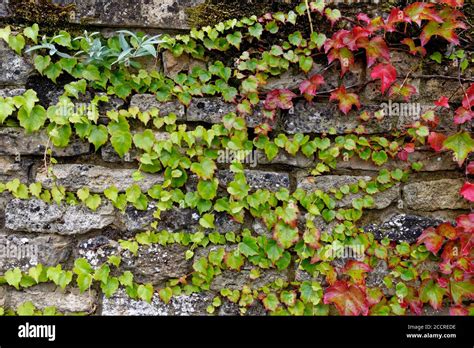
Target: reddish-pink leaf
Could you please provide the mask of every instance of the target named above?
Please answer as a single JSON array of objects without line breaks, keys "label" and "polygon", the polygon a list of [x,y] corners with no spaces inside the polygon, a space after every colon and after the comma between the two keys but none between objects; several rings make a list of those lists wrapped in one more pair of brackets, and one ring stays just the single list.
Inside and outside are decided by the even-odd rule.
[{"label": "reddish-pink leaf", "polygon": [[435,103],[436,106],[441,107],[450,108],[449,102],[449,98],[448,98],[445,96],[441,96]]},{"label": "reddish-pink leaf", "polygon": [[404,97],[404,100],[408,102],[410,100],[411,96],[417,93],[417,88],[413,85],[407,84],[401,85],[397,83],[392,86],[389,91],[389,97],[400,96]]},{"label": "reddish-pink leaf", "polygon": [[457,238],[457,236],[456,229],[449,223],[441,223],[437,228],[437,233],[441,236],[443,236],[451,240],[453,240]]},{"label": "reddish-pink leaf", "polygon": [[406,14],[412,21],[416,23],[420,26],[422,20],[426,20],[435,22],[439,23],[443,23],[443,19],[437,13],[434,8],[434,4],[425,3],[419,2],[415,2],[404,9]]},{"label": "reddish-pink leaf", "polygon": [[331,101],[335,100],[339,101],[339,109],[345,114],[346,114],[351,110],[353,106],[355,106],[359,109],[361,106],[358,95],[357,95],[353,93],[347,93],[345,86],[341,86],[340,88],[335,91],[331,93],[330,100]]},{"label": "reddish-pink leaf", "polygon": [[371,78],[375,80],[380,78],[381,82],[382,94],[384,94],[387,89],[396,81],[397,75],[396,69],[390,64],[380,64],[376,66],[372,70],[371,74]]},{"label": "reddish-pink leaf", "polygon": [[474,175],[474,161],[472,162],[471,162],[467,165],[466,170],[466,174]]},{"label": "reddish-pink leaf", "polygon": [[439,3],[445,4],[452,7],[463,7],[464,5],[464,0],[439,0]]},{"label": "reddish-pink leaf", "polygon": [[360,21],[363,22],[367,23],[368,25],[371,21],[371,20],[367,14],[363,13],[359,13],[356,18]]},{"label": "reddish-pink leaf", "polygon": [[416,46],[414,41],[410,38],[405,38],[405,39],[401,41],[401,43],[406,45],[409,46],[410,51],[409,52],[410,54],[415,55],[419,53],[420,55],[425,56],[426,54],[426,50],[424,47],[420,46]]},{"label": "reddish-pink leaf", "polygon": [[313,75],[311,78],[302,82],[299,88],[301,93],[307,95],[311,96],[315,96],[318,88],[325,83],[324,77],[321,75]]},{"label": "reddish-pink leaf", "polygon": [[471,110],[471,109],[474,105],[474,82],[467,90],[462,102],[462,106],[467,110]]},{"label": "reddish-pink leaf", "polygon": [[365,284],[365,279],[364,274],[368,272],[372,271],[371,267],[368,265],[366,263],[354,260],[349,260],[346,264],[342,271],[346,274],[349,275],[354,282],[359,285]]},{"label": "reddish-pink leaf", "polygon": [[341,67],[341,75],[344,75],[348,70],[349,72],[350,67],[354,65],[354,55],[348,48],[344,47],[343,48],[337,49],[336,48],[332,49],[331,50],[328,55],[328,60],[329,64],[336,60],[339,60]]},{"label": "reddish-pink leaf", "polygon": [[431,132],[428,137],[428,142],[432,149],[433,149],[437,152],[440,152],[443,148],[444,147],[443,144],[446,139],[446,137],[444,134],[433,132]]},{"label": "reddish-pink leaf", "polygon": [[377,36],[370,40],[364,38],[360,39],[358,46],[364,48],[366,52],[368,67],[370,67],[375,63],[377,59],[383,59],[388,62],[390,62],[390,54],[389,49],[383,37]]},{"label": "reddish-pink leaf", "polygon": [[449,310],[450,315],[453,316],[467,316],[469,315],[469,311],[465,308],[461,306],[454,306],[456,307],[451,307]]},{"label": "reddish-pink leaf", "polygon": [[471,202],[474,202],[474,184],[467,182],[463,185],[463,186],[460,191],[461,195],[467,200]]},{"label": "reddish-pink leaf", "polygon": [[411,22],[411,20],[405,13],[405,12],[397,8],[393,8],[390,13],[390,14],[385,23],[385,30],[388,32],[392,32],[396,30],[395,28],[396,24],[401,23],[407,23]]},{"label": "reddish-pink leaf", "polygon": [[352,51],[356,51],[360,48],[365,46],[368,41],[368,38],[371,32],[366,29],[359,26],[357,26],[352,29],[352,30],[348,36],[344,39],[344,42],[348,48]]},{"label": "reddish-pink leaf", "polygon": [[423,231],[423,232],[418,239],[417,242],[418,245],[422,243],[426,246],[426,248],[434,254],[435,254],[439,251],[442,246],[444,239],[442,236],[438,235],[434,227],[430,227]]},{"label": "reddish-pink leaf", "polygon": [[351,315],[355,316],[360,315],[368,315],[368,302],[364,291],[360,287],[348,283],[344,281],[337,281],[325,291],[323,300],[325,304],[334,304],[341,315]]},{"label": "reddish-pink leaf", "polygon": [[278,108],[283,109],[292,109],[293,105],[292,99],[296,97],[296,94],[287,89],[278,89],[274,90],[267,94],[267,97],[265,101],[265,108],[268,110],[274,110]]}]

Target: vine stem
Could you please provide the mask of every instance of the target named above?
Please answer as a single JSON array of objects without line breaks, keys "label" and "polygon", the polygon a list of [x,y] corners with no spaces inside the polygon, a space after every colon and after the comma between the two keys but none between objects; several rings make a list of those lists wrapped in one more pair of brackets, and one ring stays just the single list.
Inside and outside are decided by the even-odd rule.
[{"label": "vine stem", "polygon": [[311,16],[310,8],[308,0],[305,0],[305,2],[307,13],[308,18],[310,26],[310,30],[312,34],[314,32],[313,25],[312,21]]}]

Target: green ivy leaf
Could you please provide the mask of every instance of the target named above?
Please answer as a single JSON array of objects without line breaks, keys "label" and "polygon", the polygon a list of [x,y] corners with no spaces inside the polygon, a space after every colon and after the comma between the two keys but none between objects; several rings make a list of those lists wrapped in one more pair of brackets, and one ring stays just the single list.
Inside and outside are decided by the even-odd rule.
[{"label": "green ivy leaf", "polygon": [[460,166],[463,164],[469,153],[474,152],[474,141],[468,132],[464,131],[451,136],[446,139],[443,144],[445,148],[453,151],[455,156],[456,160]]},{"label": "green ivy leaf", "polygon": [[23,49],[25,46],[25,40],[23,36],[24,35],[19,34],[17,35],[10,35],[8,39],[8,43],[11,48],[20,56]]},{"label": "green ivy leaf", "polygon": [[35,105],[30,113],[22,106],[18,112],[18,117],[21,126],[25,129],[27,133],[31,133],[40,129],[44,124],[47,118],[47,114],[45,109],[39,105]]},{"label": "green ivy leaf", "polygon": [[50,65],[51,61],[51,60],[50,56],[43,56],[39,55],[35,57],[34,61],[34,65],[37,71],[42,75],[43,75],[44,70]]},{"label": "green ivy leaf", "polygon": [[159,290],[159,296],[162,301],[166,304],[168,304],[170,301],[173,294],[172,288],[168,287]]},{"label": "green ivy leaf", "polygon": [[57,63],[53,63],[48,65],[43,72],[47,77],[55,83],[56,83],[57,78],[61,75],[62,71],[62,70],[61,66]]},{"label": "green ivy leaf", "polygon": [[103,125],[95,126],[97,125],[91,125],[91,130],[88,139],[94,146],[95,148],[96,153],[100,147],[107,143],[108,139],[108,132],[107,128]]},{"label": "green ivy leaf", "polygon": [[117,278],[113,277],[111,277],[105,283],[101,283],[101,289],[104,294],[107,298],[109,298],[118,290],[119,286],[119,281]]},{"label": "green ivy leaf", "polygon": [[202,227],[209,229],[214,228],[215,228],[214,222],[214,218],[215,219],[213,214],[205,214],[200,218],[199,223]]},{"label": "green ivy leaf", "polygon": [[148,153],[151,152],[153,145],[155,141],[155,136],[153,132],[149,129],[148,129],[141,133],[134,134],[133,141],[136,147],[143,150]]},{"label": "green ivy leaf", "polygon": [[14,286],[18,291],[19,289],[19,285],[21,281],[22,277],[22,273],[20,269],[18,268],[14,268],[16,269],[5,271],[4,277],[6,281],[9,285]]},{"label": "green ivy leaf", "polygon": [[39,28],[38,24],[35,23],[30,27],[25,28],[23,32],[24,36],[31,39],[34,43],[37,43],[38,34],[39,32]]},{"label": "green ivy leaf", "polygon": [[151,303],[154,291],[152,284],[149,284],[143,285],[142,284],[138,286],[137,290],[137,294],[139,298],[149,303]]}]

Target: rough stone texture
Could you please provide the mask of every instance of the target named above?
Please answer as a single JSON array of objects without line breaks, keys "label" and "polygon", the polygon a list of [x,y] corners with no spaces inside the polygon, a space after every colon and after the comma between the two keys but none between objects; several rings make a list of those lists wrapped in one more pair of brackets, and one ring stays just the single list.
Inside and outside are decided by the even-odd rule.
[{"label": "rough stone texture", "polygon": [[[289,175],[286,173],[269,172],[257,170],[244,170],[248,185],[254,190],[261,189],[266,189],[274,191],[277,191],[281,188],[289,188],[290,183],[289,179]],[[223,171],[218,171],[217,176],[220,182],[220,185],[225,187],[234,179],[234,174],[229,170],[221,170]]]},{"label": "rough stone texture", "polygon": [[[60,165],[56,165],[52,168],[54,177],[56,178],[56,184],[63,186],[70,191],[74,191],[87,186],[91,192],[101,193],[106,189],[114,185],[123,192],[129,187],[135,184],[139,185],[143,191],[149,190],[153,185],[162,183],[164,178],[160,175],[150,174],[144,174],[144,179],[137,182],[133,180],[132,175],[136,170],[134,169],[113,169],[100,166],[77,164],[64,164]],[[36,175],[36,181],[42,182],[44,187],[50,188],[54,182],[52,178],[48,176],[43,170]]]},{"label": "rough stone texture", "polygon": [[216,276],[212,282],[210,289],[214,291],[218,291],[221,289],[226,288],[234,290],[235,289],[242,289],[243,285],[247,285],[253,289],[258,289],[262,287],[275,281],[280,278],[288,282],[288,276],[285,272],[281,272],[275,269],[263,270],[261,272],[261,276],[253,281],[250,277],[250,268],[246,269],[242,268],[239,272],[235,271],[228,270],[224,270],[221,274]]},{"label": "rough stone texture", "polygon": [[415,210],[428,211],[432,211],[444,209],[469,209],[470,205],[468,201],[463,199],[459,192],[465,181],[464,179],[441,179],[441,180],[407,183],[403,189],[403,194],[404,200],[408,208]]},{"label": "rough stone texture", "polygon": [[[208,98],[193,98],[187,110],[187,121],[213,123],[213,124],[222,122],[222,117],[231,112],[236,112],[236,107],[234,104],[226,103],[223,99],[215,97]],[[253,128],[264,122],[264,118],[262,112],[262,105],[255,108],[254,113],[246,116],[246,122],[248,127]]]},{"label": "rough stone texture", "polygon": [[272,164],[277,164],[281,165],[297,167],[302,168],[307,168],[315,166],[314,158],[311,157],[309,158],[299,152],[295,156],[289,155],[286,151],[282,150],[277,154],[277,156],[270,161],[267,157],[264,151],[258,150],[256,152],[257,163],[261,165]]},{"label": "rough stone texture", "polygon": [[34,199],[23,201],[18,199],[14,199],[8,203],[5,212],[5,227],[14,231],[48,233],[54,233],[62,235],[69,235],[86,233],[93,230],[99,230],[113,223],[115,218],[113,206],[108,203],[102,206],[95,212],[88,209],[83,206],[69,206],[64,205],[48,204],[40,200]]},{"label": "rough stone texture", "polygon": [[136,282],[145,283],[150,282],[154,284],[158,284],[172,278],[178,278],[190,273],[192,269],[192,260],[185,260],[185,255],[186,247],[174,244],[166,247],[159,245],[146,246],[140,248],[136,257],[127,252],[122,260],[124,269],[130,270],[134,274]]},{"label": "rough stone texture", "polygon": [[176,57],[169,51],[164,51],[162,55],[163,65],[165,75],[173,79],[179,72],[191,73],[193,68],[196,67],[206,68],[205,62],[196,60],[192,58],[187,54],[185,53],[178,57]]},{"label": "rough stone texture", "polygon": [[8,0],[2,0],[0,3],[0,18],[5,17],[8,15],[8,10],[7,8],[8,4]]},{"label": "rough stone texture", "polygon": [[380,240],[386,237],[396,242],[405,241],[411,243],[415,242],[424,230],[429,227],[436,227],[443,221],[414,215],[398,214],[400,215],[394,215],[383,223],[379,225],[372,224],[364,227],[364,231],[372,233],[376,239]]},{"label": "rough stone texture", "polygon": [[4,98],[8,97],[12,97],[20,95],[23,95],[26,91],[26,89],[22,87],[6,87],[1,89],[0,90],[0,97]]},{"label": "rough stone texture", "polygon": [[213,295],[210,293],[195,293],[188,295],[184,294],[177,296],[173,296],[171,300],[168,304],[163,303],[157,294],[154,296],[150,304],[143,301],[132,300],[123,290],[120,290],[110,298],[104,297],[102,303],[102,315],[107,316],[180,316],[207,315],[206,307],[212,303]]},{"label": "rough stone texture", "polygon": [[[336,104],[318,103],[310,104],[306,102],[297,102],[293,109],[289,110],[288,115],[283,117],[283,130],[289,134],[302,133],[328,133],[331,128],[335,129],[337,134],[344,134],[356,128],[360,123],[359,118],[360,112],[349,112],[348,116],[339,112]],[[389,132],[392,129],[394,120],[385,117],[381,122],[371,121],[364,125],[368,134]],[[366,109],[376,111],[379,107],[374,106]]]},{"label": "rough stone texture", "polygon": [[13,51],[9,47],[2,39],[0,45],[0,85],[24,85],[27,81],[28,76],[32,73],[33,69],[32,65],[28,61],[27,59],[19,56]]},{"label": "rough stone texture", "polygon": [[[32,134],[26,134],[22,128],[0,128],[0,144],[3,144],[0,148],[0,155],[10,155],[14,156],[18,155],[28,155],[43,156],[48,144],[48,137],[45,132],[41,132]],[[53,151],[53,156],[58,157],[63,157],[76,156],[90,153],[91,148],[89,143],[84,142],[76,138],[71,141],[69,146],[65,148],[58,148],[52,147]]]},{"label": "rough stone texture", "polygon": [[11,308],[16,308],[25,302],[31,301],[37,309],[43,309],[47,307],[56,307],[56,310],[61,313],[93,313],[97,305],[95,298],[96,294],[94,290],[84,292],[83,294],[80,294],[78,289],[66,289],[64,292],[52,284],[41,284],[24,290],[23,291],[9,290],[6,297],[6,307]]},{"label": "rough stone texture", "polygon": [[0,272],[4,272],[9,269],[17,267],[25,271],[38,264],[42,264],[46,266],[54,266],[67,260],[71,253],[72,246],[70,240],[61,236],[52,235],[36,236],[28,234],[8,234],[4,235],[0,234]]},{"label": "rough stone texture", "polygon": [[62,4],[70,4],[72,3],[76,5],[72,22],[77,23],[87,23],[91,25],[103,25],[129,27],[151,27],[173,29],[188,29],[187,18],[184,10],[203,2],[203,0],[160,0],[138,1],[128,0],[124,1],[116,0],[54,0],[55,3]]},{"label": "rough stone texture", "polygon": [[27,182],[28,178],[28,168],[25,163],[20,162],[11,157],[0,156],[0,182],[4,182],[12,180],[16,178],[23,182]]},{"label": "rough stone texture", "polygon": [[132,97],[130,104],[132,106],[137,106],[142,112],[147,111],[153,108],[157,108],[160,112],[159,116],[166,116],[171,113],[176,114],[178,120],[185,120],[185,110],[184,106],[177,101],[165,102],[158,102],[154,94],[137,94]]},{"label": "rough stone texture", "polygon": [[[372,179],[370,176],[349,176],[341,175],[339,176],[329,175],[313,177],[306,177],[298,180],[297,187],[302,189],[308,192],[312,192],[318,189],[327,192],[334,188],[337,189],[345,185],[357,184],[360,180],[368,182]],[[384,209],[400,198],[400,188],[398,184],[391,188],[373,195],[374,201],[374,205],[371,209]],[[361,198],[366,194],[362,191],[358,193],[345,195],[341,200],[336,201],[336,207],[340,208],[351,206],[354,199]]]},{"label": "rough stone texture", "polygon": [[384,285],[383,280],[385,276],[389,275],[390,271],[387,264],[385,260],[380,260],[375,267],[373,267],[372,271],[367,274],[366,283],[367,287],[372,288],[380,288],[383,292],[385,296],[393,296],[394,292],[393,288],[389,289]]}]

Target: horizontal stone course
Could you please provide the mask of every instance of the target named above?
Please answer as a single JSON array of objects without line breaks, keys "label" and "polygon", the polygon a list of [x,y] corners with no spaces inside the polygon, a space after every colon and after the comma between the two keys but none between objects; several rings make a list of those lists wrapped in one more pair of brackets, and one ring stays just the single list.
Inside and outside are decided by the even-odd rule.
[{"label": "horizontal stone course", "polygon": [[[33,71],[33,67],[30,63],[27,58],[21,57],[16,54],[13,50],[11,50],[4,40],[0,40],[0,86],[4,85],[8,86],[14,85],[16,86],[23,85],[26,83],[29,76]],[[1,13],[1,6],[0,11]]]},{"label": "horizontal stone course", "polygon": [[186,116],[185,113],[185,108],[182,104],[177,101],[163,102],[159,102],[154,94],[137,94],[132,97],[130,104],[132,107],[135,106],[139,108],[143,112],[151,110],[152,108],[156,108],[160,111],[159,115],[164,117],[173,112],[177,117],[178,120],[184,120]]},{"label": "horizontal stone course", "polygon": [[[267,189],[273,191],[277,191],[281,188],[285,188],[289,189],[290,185],[290,181],[288,173],[273,172],[257,170],[244,170],[247,182],[250,187],[255,190],[260,189]],[[217,172],[217,176],[220,182],[220,185],[226,187],[234,178],[234,173],[229,170],[222,170]]]}]

